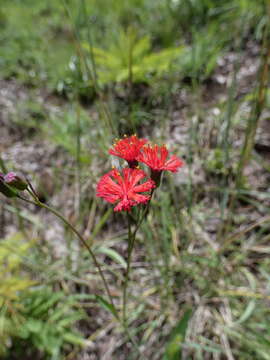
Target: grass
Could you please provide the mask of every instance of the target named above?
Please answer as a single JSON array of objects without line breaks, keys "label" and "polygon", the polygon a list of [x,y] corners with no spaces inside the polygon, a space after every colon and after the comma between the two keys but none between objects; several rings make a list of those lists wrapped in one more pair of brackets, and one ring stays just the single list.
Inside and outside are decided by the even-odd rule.
[{"label": "grass", "polygon": [[[201,359],[269,359],[269,221],[269,150],[255,152],[254,143],[260,142],[259,131],[267,118],[268,24],[266,1],[169,1],[55,1],[51,3],[29,0],[23,2],[2,0],[0,14],[0,42],[2,50],[0,57],[0,81],[6,89],[12,82],[18,101],[5,93],[2,124],[8,134],[1,145],[0,166],[25,172],[48,203],[60,210],[81,232],[97,257],[110,287],[116,307],[120,309],[127,257],[127,220],[122,214],[113,213],[112,207],[95,197],[95,186],[101,175],[120,163],[110,159],[107,152],[115,137],[135,132],[158,143],[168,143],[171,150],[185,160],[186,165],[179,173],[164,176],[161,190],[155,194],[148,217],[137,234],[128,287],[127,318],[130,336],[116,322],[106,298],[97,270],[86,252],[68,230],[44,211],[1,199],[0,218],[1,238],[17,240],[12,229],[19,227],[21,240],[33,244],[29,254],[21,253],[15,269],[9,269],[8,277],[25,280],[26,289],[19,289],[15,297],[11,286],[0,308],[0,350],[3,359],[78,359],[149,359],[154,360]],[[59,310],[57,300],[50,314],[43,313],[44,329],[41,340],[34,328],[41,325],[28,314],[34,313],[34,302],[43,301],[52,290],[61,297],[66,295],[67,322],[62,318],[63,312],[56,313],[54,330],[46,319]],[[131,28],[136,32],[136,56],[132,62],[126,50]],[[175,58],[160,71],[159,55],[171,50],[181,49]],[[18,321],[24,322],[28,335],[18,334],[14,330]],[[94,56],[97,51],[106,58],[120,60],[112,64]],[[134,350],[130,338],[137,342],[141,356]],[[21,307],[26,295],[30,302]],[[53,342],[55,331],[60,343]],[[3,322],[10,324],[4,332]],[[7,240],[1,240],[0,251]],[[148,67],[139,67],[147,61]]]}]

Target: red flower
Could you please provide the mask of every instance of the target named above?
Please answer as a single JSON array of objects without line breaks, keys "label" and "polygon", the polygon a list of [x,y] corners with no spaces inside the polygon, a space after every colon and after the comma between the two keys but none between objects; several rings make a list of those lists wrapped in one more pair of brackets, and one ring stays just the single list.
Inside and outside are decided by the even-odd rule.
[{"label": "red flower", "polygon": [[127,168],[123,169],[121,174],[118,170],[114,169],[102,177],[97,186],[97,196],[102,198],[111,203],[119,202],[114,209],[114,211],[123,211],[121,210],[129,211],[131,207],[139,204],[140,203],[146,203],[150,199],[150,195],[145,195],[141,193],[151,190],[155,187],[155,183],[150,179],[141,184],[137,184],[147,176],[143,170],[137,169]]},{"label": "red flower", "polygon": [[168,151],[165,145],[159,147],[157,144],[153,146],[147,146],[143,147],[140,153],[137,157],[137,161],[143,162],[148,166],[155,172],[161,172],[167,170],[172,172],[176,172],[179,168],[183,166],[183,161],[179,158],[173,154],[168,160]]},{"label": "red flower", "polygon": [[140,152],[141,148],[147,143],[147,139],[138,139],[136,135],[133,135],[129,137],[126,137],[123,139],[118,140],[113,146],[113,148],[109,150],[109,153],[124,159],[129,163],[130,167],[136,167],[137,163],[136,158]]}]

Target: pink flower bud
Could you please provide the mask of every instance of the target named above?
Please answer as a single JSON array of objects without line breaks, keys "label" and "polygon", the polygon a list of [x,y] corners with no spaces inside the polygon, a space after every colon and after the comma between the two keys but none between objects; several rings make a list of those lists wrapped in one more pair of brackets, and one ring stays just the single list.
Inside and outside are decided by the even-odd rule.
[{"label": "pink flower bud", "polygon": [[25,179],[24,179],[20,176],[13,172],[10,172],[4,176],[4,182],[8,185],[22,191],[25,190],[28,186],[28,185]]},{"label": "pink flower bud", "polygon": [[0,173],[0,193],[1,193],[7,197],[9,197],[9,198],[17,196],[17,193],[10,188],[9,186],[5,185],[4,180],[4,174]]}]

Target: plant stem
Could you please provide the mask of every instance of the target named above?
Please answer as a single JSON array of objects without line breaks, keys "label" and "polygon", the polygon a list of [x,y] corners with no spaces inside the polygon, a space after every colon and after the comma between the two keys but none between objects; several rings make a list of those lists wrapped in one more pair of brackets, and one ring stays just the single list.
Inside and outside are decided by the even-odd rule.
[{"label": "plant stem", "polygon": [[[231,145],[230,139],[230,135],[232,126],[232,122],[234,105],[234,101],[237,91],[237,77],[243,60],[240,54],[237,59],[233,65],[233,73],[232,82],[230,87],[228,91],[228,102],[224,120],[225,128],[223,136],[220,144],[223,150],[224,156],[224,164],[227,164],[229,161]],[[226,216],[230,217],[234,213],[227,215],[226,212],[229,201],[229,193],[230,177],[227,173],[221,180],[221,185],[223,192],[221,199],[220,205],[221,215],[221,224],[218,229],[216,237],[218,242],[220,242],[224,234],[224,230],[228,231]],[[243,31],[241,36],[240,32],[236,38],[235,47],[241,55],[241,49],[243,45],[245,37],[245,31]],[[243,29],[245,25],[244,16],[241,21],[241,29]]]},{"label": "plant stem", "polygon": [[229,216],[227,220],[223,225],[223,235],[227,234],[231,224],[235,207],[238,192],[243,186],[243,177],[244,171],[250,160],[255,140],[256,133],[261,115],[264,108],[267,94],[269,73],[270,51],[269,18],[270,20],[270,5],[268,5],[268,22],[265,26],[264,32],[263,41],[261,52],[261,61],[259,74],[258,85],[256,93],[257,94],[255,102],[251,110],[247,125],[243,147],[241,152],[236,175],[235,184],[235,192],[232,196],[228,205],[228,212]]},{"label": "plant stem", "polygon": [[128,219],[128,251],[127,262],[127,266],[124,283],[123,292],[123,324],[126,329],[126,311],[127,289],[129,277],[130,267],[131,261],[131,257],[134,246],[136,235],[135,231],[132,235],[131,227],[131,223],[129,215],[127,215]]},{"label": "plant stem", "polygon": [[128,220],[128,249],[127,266],[124,283],[123,290],[123,309],[122,320],[121,322],[123,327],[126,332],[129,339],[132,343],[137,351],[139,356],[141,356],[141,352],[139,347],[130,332],[127,323],[126,314],[127,294],[127,290],[129,277],[131,261],[132,253],[134,246],[136,237],[136,233],[138,229],[138,227],[137,226],[133,233],[132,234],[131,227],[131,219],[129,215],[130,214],[127,214]]},{"label": "plant stem", "polygon": [[[88,251],[95,265],[96,266],[101,277],[107,294],[110,300],[111,305],[114,307],[114,302],[104,275],[99,263],[96,257],[91,248],[83,237],[73,225],[60,213],[56,210],[47,205],[39,200],[34,193],[33,193],[28,189],[29,194],[35,199],[35,203],[29,200],[22,197],[18,196],[20,199],[39,206],[46,209],[47,210],[52,213],[68,226],[68,227],[79,239],[84,246]],[[114,315],[118,318],[117,312],[116,315]]]},{"label": "plant stem", "polygon": [[85,247],[88,251],[94,263],[98,270],[103,282],[106,291],[112,305],[114,306],[114,302],[111,294],[106,280],[104,276],[103,272],[97,259],[91,248],[82,236],[72,224],[62,216],[59,212],[43,203],[39,202],[38,205],[46,209],[51,212],[60,219],[74,232]]},{"label": "plant stem", "polygon": [[[255,140],[256,131],[258,127],[260,118],[265,105],[266,96],[268,87],[269,72],[270,52],[270,36],[269,31],[270,27],[269,22],[265,25],[263,42],[261,52],[261,63],[258,83],[257,95],[255,103],[253,108],[252,108],[246,131],[244,143],[240,159],[238,166],[238,171],[236,181],[236,187],[238,188],[241,186],[243,174],[245,168],[250,160],[253,147]],[[269,16],[268,22],[270,20],[270,4],[269,7],[269,11],[268,18]]]},{"label": "plant stem", "polygon": [[[104,100],[104,97],[99,87],[98,82],[96,68],[93,51],[93,46],[91,41],[90,34],[89,25],[87,26],[88,34],[88,39],[90,47],[90,59],[92,64],[93,72],[89,67],[84,51],[81,45],[81,41],[79,31],[74,21],[70,10],[68,4],[67,0],[62,0],[63,5],[68,19],[71,23],[72,29],[72,39],[77,55],[80,60],[81,66],[85,68],[85,70],[91,79],[99,101],[98,104],[100,115],[103,113],[106,123],[106,124],[110,129],[112,133],[116,135],[116,132],[112,117]],[[84,14],[87,20],[87,11],[84,0],[82,4],[83,6]],[[86,21],[87,25],[90,21]]]},{"label": "plant stem", "polygon": [[79,92],[77,88],[76,94],[77,98],[76,107],[76,164],[77,192],[77,198],[75,204],[75,210],[77,213],[78,217],[80,217],[81,207],[82,190],[81,181],[81,134],[82,136],[81,121],[80,108],[78,98],[78,94]]},{"label": "plant stem", "polygon": [[127,266],[124,283],[123,290],[123,308],[122,313],[123,321],[123,325],[127,330],[126,317],[126,313],[127,291],[129,277],[130,269],[131,262],[132,252],[133,251],[136,237],[136,234],[142,222],[147,215],[149,210],[150,202],[152,198],[154,190],[155,189],[152,189],[150,197],[150,199],[147,204],[141,215],[138,219],[136,226],[132,234],[131,223],[131,218],[128,213],[127,215],[128,221],[128,249],[127,262]]},{"label": "plant stem", "polygon": [[[95,265],[96,266],[101,277],[107,294],[110,300],[111,305],[115,308],[113,299],[108,286],[107,282],[105,278],[102,270],[97,260],[95,255],[83,237],[71,223],[60,213],[56,210],[45,204],[39,201],[31,184],[29,183],[31,190],[28,188],[27,190],[31,197],[35,199],[35,201],[32,201],[23,197],[19,195],[17,197],[22,200],[28,203],[39,206],[47,210],[52,213],[66,224],[79,239],[88,251]],[[127,335],[127,336],[134,346],[140,357],[141,353],[139,347],[135,340],[133,338],[129,330],[126,325],[126,324],[117,313],[115,310],[114,314],[117,320],[123,327]],[[131,234],[131,226],[129,220],[129,234],[133,236],[133,244],[130,250],[129,254],[129,265],[130,263],[132,250],[134,245],[136,230],[137,232],[137,228],[135,229],[134,234]],[[127,289],[127,281],[126,282],[126,287]],[[126,294],[126,289],[124,293]],[[128,277],[125,279],[128,280]],[[126,299],[125,301],[126,304]]]}]

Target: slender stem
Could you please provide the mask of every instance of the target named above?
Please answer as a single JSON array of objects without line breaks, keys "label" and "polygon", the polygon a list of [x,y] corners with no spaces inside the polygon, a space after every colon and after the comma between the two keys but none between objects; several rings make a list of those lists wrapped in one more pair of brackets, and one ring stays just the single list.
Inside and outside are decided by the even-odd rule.
[{"label": "slender stem", "polygon": [[[71,25],[73,28],[71,33],[72,35],[72,40],[74,44],[78,57],[80,60],[81,64],[85,69],[87,73],[92,81],[95,90],[98,97],[99,102],[98,104],[104,115],[106,120],[106,125],[108,125],[111,130],[113,134],[116,134],[116,130],[114,125],[113,120],[100,89],[98,84],[98,80],[96,72],[96,67],[94,58],[92,42],[90,41],[90,58],[94,72],[90,69],[84,52],[81,45],[81,41],[79,32],[72,17],[68,4],[67,0],[62,0],[63,4],[67,17],[71,21]],[[89,28],[89,24],[87,28],[88,30],[88,40],[91,40]],[[87,19],[87,13],[86,8],[84,3],[84,12]],[[87,24],[89,23],[87,20]],[[100,113],[101,115],[101,110]]]},{"label": "slender stem", "polygon": [[76,161],[76,168],[77,188],[77,200],[75,203],[75,211],[77,211],[78,216],[80,216],[81,206],[82,191],[81,188],[81,136],[82,134],[80,114],[80,108],[78,102],[78,89],[76,93],[77,98],[76,109]]},{"label": "slender stem", "polygon": [[[87,243],[83,237],[73,225],[60,213],[56,210],[47,205],[39,200],[34,193],[32,193],[28,188],[27,190],[31,196],[35,199],[35,202],[33,202],[20,196],[18,196],[20,199],[32,204],[34,204],[46,209],[52,213],[66,224],[69,228],[69,229],[73,231],[88,251],[94,263],[97,268],[100,275],[102,279],[105,289],[110,300],[111,305],[114,307],[114,302],[107,283],[102,270],[99,263],[98,262],[96,257],[91,248]],[[115,315],[118,319],[118,316],[116,312]]]},{"label": "slender stem", "polygon": [[142,212],[138,219],[136,226],[133,232],[132,233],[131,222],[131,218],[128,213],[127,215],[128,221],[128,245],[127,266],[126,271],[123,288],[123,299],[122,320],[122,324],[128,336],[128,337],[136,349],[139,355],[141,356],[141,352],[139,347],[138,345],[130,333],[127,323],[126,315],[127,293],[128,284],[131,265],[132,252],[133,252],[135,242],[136,238],[136,234],[146,216],[147,216],[149,210],[150,204],[154,190],[154,188],[151,192],[150,199],[147,204],[145,208]]},{"label": "slender stem", "polygon": [[236,175],[235,184],[236,192],[232,196],[228,205],[228,218],[222,226],[222,234],[226,236],[232,222],[235,207],[239,189],[243,186],[243,177],[244,171],[251,158],[251,155],[255,140],[255,137],[261,115],[265,105],[269,73],[270,51],[269,21],[270,13],[270,4],[267,8],[268,12],[268,21],[264,28],[263,42],[261,52],[261,62],[260,66],[256,100],[251,109],[245,134],[244,144],[241,152]]},{"label": "slender stem", "polygon": [[[35,201],[32,201],[21,196],[17,195],[18,198],[33,205],[37,205],[41,207],[46,209],[52,213],[65,223],[77,236],[84,246],[85,246],[92,258],[94,263],[96,266],[101,277],[108,296],[111,304],[114,308],[114,302],[111,294],[106,280],[103,274],[103,272],[97,260],[95,255],[85,240],[82,236],[73,225],[68,222],[58,211],[39,201],[33,188],[32,185],[27,190],[31,197],[35,199]],[[141,355],[141,353],[138,345],[134,339],[126,325],[118,314],[114,312],[116,318],[123,327],[127,335],[127,336],[134,346],[139,355]],[[131,227],[129,221],[129,233],[131,236]],[[130,256],[129,263],[130,263],[132,248],[130,251]],[[135,241],[135,233],[134,238]]]},{"label": "slender stem", "polygon": [[128,221],[128,249],[127,262],[127,266],[124,283],[123,290],[123,314],[122,312],[123,320],[123,324],[125,328],[127,328],[126,321],[126,313],[127,293],[127,289],[128,285],[131,262],[132,252],[134,247],[136,236],[136,234],[144,219],[147,215],[149,210],[151,200],[153,195],[154,189],[152,189],[150,197],[150,199],[138,220],[135,228],[132,234],[131,223],[131,218],[128,213],[127,215]]},{"label": "slender stem", "polygon": [[25,198],[18,194],[17,193],[17,198],[18,198],[28,203],[35,205],[37,205],[37,203],[35,202]]},{"label": "slender stem", "polygon": [[[43,203],[41,203],[37,198],[37,205],[41,206],[51,212],[65,223],[77,236],[86,248],[91,256],[94,263],[97,268],[102,279],[108,296],[110,300],[112,306],[114,307],[114,302],[107,283],[100,265],[97,260],[95,255],[80,233],[76,229],[73,225],[68,222],[59,212]],[[123,326],[126,332],[128,337],[132,343],[135,347],[139,355],[141,355],[139,347],[131,335],[129,330],[126,325],[126,321],[125,320],[122,322],[118,314],[115,312],[114,314],[116,318]],[[133,250],[135,239],[135,234],[131,234],[131,226],[129,220],[129,239],[132,235],[133,240],[130,249],[129,247],[128,265],[126,281],[126,285],[125,287],[127,290],[128,276],[130,267],[132,248]],[[126,298],[126,289],[125,291],[125,300]],[[126,304],[126,299],[125,302]]]},{"label": "slender stem", "polygon": [[126,311],[127,293],[127,289],[129,277],[130,268],[132,251],[134,247],[135,239],[135,233],[132,234],[131,227],[131,221],[129,215],[127,215],[128,219],[128,248],[127,265],[124,283],[123,290],[123,324],[126,328]]},{"label": "slender stem", "polygon": [[[236,187],[239,188],[243,180],[243,174],[244,170],[251,158],[251,154],[253,147],[255,139],[256,132],[258,127],[260,118],[265,105],[266,96],[268,88],[269,71],[270,49],[270,45],[269,24],[265,25],[264,37],[261,52],[261,66],[259,76],[259,82],[256,101],[250,115],[246,131],[244,144],[242,150],[240,160],[238,166],[238,170],[236,180]],[[269,7],[270,10],[270,4]]]},{"label": "slender stem", "polygon": [[139,355],[140,356],[141,356],[141,352],[139,347],[130,332],[127,323],[126,314],[127,294],[127,290],[129,277],[131,261],[132,253],[134,247],[136,236],[137,227],[133,233],[132,234],[131,223],[131,219],[129,215],[130,214],[127,214],[128,220],[128,249],[127,266],[124,283],[123,290],[123,304],[122,325],[128,337],[134,346]]},{"label": "slender stem", "polygon": [[51,212],[60,219],[74,232],[85,247],[88,251],[95,265],[96,266],[101,277],[106,291],[112,305],[114,306],[114,302],[111,294],[106,280],[104,276],[103,272],[97,259],[91,248],[82,236],[73,225],[69,223],[69,221],[64,218],[59,212],[43,203],[39,202],[38,205],[46,209]]},{"label": "slender stem", "polygon": [[147,216],[148,215],[151,201],[152,200],[155,189],[156,188],[152,189],[150,194],[150,198],[145,208],[142,212],[141,217],[140,217],[138,222],[134,231],[134,236],[135,236],[143,221]]},{"label": "slender stem", "polygon": [[[44,203],[40,202],[32,185],[28,181],[29,186],[26,190],[34,200],[34,201],[28,199],[23,197],[18,194],[17,197],[22,200],[28,203],[39,206],[47,210],[52,213],[66,224],[76,235],[88,251],[101,277],[108,296],[111,304],[114,308],[114,302],[107,283],[100,265],[97,260],[95,255],[83,237],[71,223],[56,210],[52,208]],[[144,218],[144,215],[148,212],[149,208],[149,203],[148,203],[137,223],[134,231],[132,234],[131,224],[131,220],[128,216],[128,254],[126,275],[125,280],[123,294],[123,319],[115,312],[114,314],[116,318],[123,327],[128,337],[134,346],[140,357],[141,356],[141,352],[139,347],[130,332],[127,326],[126,321],[126,310],[127,288],[129,276],[131,261],[131,257],[134,246],[136,235],[136,233],[140,226]],[[151,195],[152,198],[152,192]]]}]

